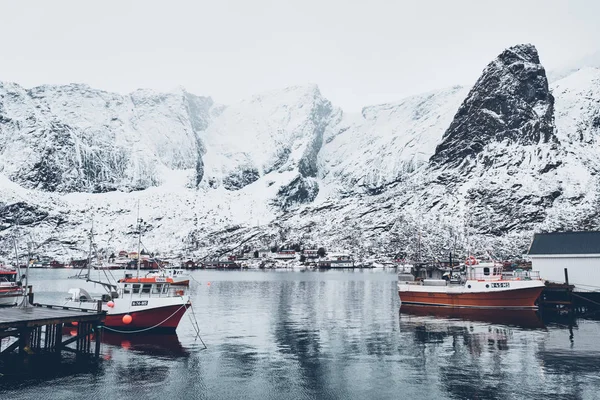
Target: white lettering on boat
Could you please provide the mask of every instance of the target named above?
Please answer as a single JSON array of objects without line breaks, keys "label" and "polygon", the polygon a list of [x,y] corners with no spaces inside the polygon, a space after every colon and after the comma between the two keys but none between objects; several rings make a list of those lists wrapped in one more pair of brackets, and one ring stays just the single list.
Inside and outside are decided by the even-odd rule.
[{"label": "white lettering on boat", "polygon": [[146,306],[148,305],[148,301],[132,301],[131,305],[134,306]]}]

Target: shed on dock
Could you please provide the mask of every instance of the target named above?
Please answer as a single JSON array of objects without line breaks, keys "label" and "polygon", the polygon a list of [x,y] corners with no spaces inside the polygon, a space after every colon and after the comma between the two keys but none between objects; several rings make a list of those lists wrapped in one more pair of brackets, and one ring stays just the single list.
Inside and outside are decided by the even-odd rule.
[{"label": "shed on dock", "polygon": [[532,262],[532,269],[540,272],[540,276],[547,281],[558,283],[565,283],[565,267],[568,273],[568,283],[574,285],[575,291],[600,291],[600,231],[581,231],[579,232],[567,232],[539,233],[535,234],[531,245],[528,254]]}]

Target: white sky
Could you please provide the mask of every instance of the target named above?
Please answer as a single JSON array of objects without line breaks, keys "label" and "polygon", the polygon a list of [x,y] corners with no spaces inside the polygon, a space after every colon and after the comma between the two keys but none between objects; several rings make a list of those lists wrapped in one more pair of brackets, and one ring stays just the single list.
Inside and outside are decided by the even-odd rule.
[{"label": "white sky", "polygon": [[317,83],[325,97],[346,110],[359,110],[362,106],[397,100],[407,95],[459,84],[472,85],[486,64],[505,48],[518,43],[534,43],[547,70],[557,68],[600,50],[600,1],[511,1],[460,1],[296,0],[130,1],[52,1],[0,0],[0,80],[16,82],[27,87],[47,83],[86,83],[96,88],[126,93],[141,87],[168,91],[180,85],[197,95],[210,95],[218,102],[228,104],[264,91],[298,84]]}]

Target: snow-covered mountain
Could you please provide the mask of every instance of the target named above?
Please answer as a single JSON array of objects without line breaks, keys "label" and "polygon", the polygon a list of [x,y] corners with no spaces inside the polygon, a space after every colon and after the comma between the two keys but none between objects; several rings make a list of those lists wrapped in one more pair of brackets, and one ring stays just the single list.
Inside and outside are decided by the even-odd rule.
[{"label": "snow-covered mountain", "polygon": [[163,95],[146,90],[139,90],[126,96],[92,89],[86,85],[42,86],[27,90],[15,84],[0,84],[0,172],[24,187],[54,192],[101,192],[113,190],[138,190],[158,185],[170,179],[174,170],[195,170],[201,147],[197,141],[198,133],[207,127],[212,118],[222,110],[208,97],[198,97],[181,90]]},{"label": "snow-covered mountain", "polygon": [[600,69],[582,68],[549,85],[535,47],[521,44],[506,50],[488,65],[472,88],[456,87],[407,98],[396,103],[366,107],[359,114],[346,114],[324,98],[314,84],[269,92],[229,106],[215,105],[212,100],[179,90],[164,94],[141,90],[125,96],[92,89],[83,85],[45,86],[28,90],[9,83],[0,84],[0,255],[8,253],[8,243],[18,223],[20,235],[29,234],[43,252],[67,256],[81,255],[92,218],[100,245],[113,249],[132,247],[138,203],[144,224],[144,244],[154,251],[171,254],[213,254],[236,248],[297,243],[347,249],[383,249],[415,255],[416,236],[421,236],[426,256],[438,257],[450,248],[493,249],[517,255],[524,250],[534,230],[549,229],[598,228],[599,205]]},{"label": "snow-covered mountain", "polygon": [[467,93],[467,89],[458,87],[448,89],[407,98],[397,103],[365,107],[360,114],[345,114],[341,120],[330,127],[323,147],[319,155],[321,178],[332,185],[339,184],[344,191],[379,191],[384,186],[402,179],[428,161],[433,154],[443,133],[450,123],[460,103]]}]

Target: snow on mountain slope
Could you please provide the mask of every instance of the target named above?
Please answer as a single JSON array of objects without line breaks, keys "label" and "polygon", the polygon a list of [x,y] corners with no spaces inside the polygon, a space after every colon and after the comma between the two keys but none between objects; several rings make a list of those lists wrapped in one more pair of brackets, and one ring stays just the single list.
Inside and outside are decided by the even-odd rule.
[{"label": "snow on mountain slope", "polygon": [[346,189],[378,190],[383,186],[402,178],[426,162],[433,155],[435,148],[467,92],[464,88],[455,87],[448,89],[410,97],[396,103],[365,107],[360,114],[345,114],[340,122],[328,129],[331,133],[319,155],[321,177],[327,182],[340,184]]},{"label": "snow on mountain slope", "polygon": [[548,72],[548,79],[551,84],[568,76],[573,74],[582,69],[591,68],[600,68],[600,51],[590,54],[575,61],[566,64],[559,68],[554,69]]},{"label": "snow on mountain slope", "polygon": [[291,172],[285,182],[280,183],[278,199],[274,199],[281,207],[286,208],[298,203],[312,201],[318,192],[317,175],[317,156],[322,146],[324,130],[332,117],[339,111],[333,109],[331,103],[322,97],[317,86],[293,87],[260,95],[226,108],[200,136],[205,146],[205,152],[202,158],[204,166],[203,188],[212,188],[223,187],[228,190],[239,190],[260,179],[280,182],[282,173]]},{"label": "snow on mountain slope", "polygon": [[365,107],[361,114],[344,114],[323,98],[315,86],[295,87],[267,93],[227,107],[214,105],[209,98],[194,96],[181,90],[166,95],[140,90],[126,97],[95,90],[82,85],[35,88],[29,91],[13,84],[0,84],[0,253],[6,255],[16,223],[22,235],[30,234],[46,253],[69,257],[84,254],[89,226],[94,219],[99,245],[112,249],[133,247],[138,201],[143,222],[144,246],[155,252],[172,255],[193,253],[200,256],[251,246],[298,243],[350,250],[397,251],[416,258],[417,237],[421,238],[421,253],[428,258],[444,257],[450,247],[459,251],[503,250],[504,254],[519,255],[526,247],[534,230],[599,228],[600,198],[598,133],[600,128],[600,75],[597,69],[582,69],[549,86],[534,46],[520,45],[506,50],[488,65],[472,89],[453,88],[411,97],[394,104]]},{"label": "snow on mountain slope", "polygon": [[579,143],[589,145],[582,148],[594,151],[594,146],[600,139],[600,68],[584,68],[556,82],[552,86],[553,93],[556,98],[555,117],[558,137],[564,144],[572,144]]},{"label": "snow on mountain slope", "polygon": [[581,229],[598,229],[600,225],[600,98],[600,68],[582,68],[570,75],[552,84],[552,90],[556,99],[555,106],[555,114],[556,134],[566,152],[566,161],[571,170],[568,175],[563,177],[561,184],[565,191],[564,195],[558,198],[556,206],[547,211],[548,217],[544,224],[547,230],[562,229],[572,230]]},{"label": "snow on mountain slope", "polygon": [[[421,238],[429,257],[440,257],[451,248],[470,247],[472,251],[501,250],[506,254],[518,255],[525,250],[533,231],[537,229],[595,228],[599,225],[586,217],[596,215],[600,207],[598,200],[598,182],[578,148],[561,143],[563,136],[558,134],[554,124],[554,100],[535,48],[530,45],[520,45],[508,49],[488,65],[458,110],[429,162],[403,180],[390,185],[386,191],[369,196],[345,196],[340,199],[328,199],[308,207],[298,215],[289,217],[289,225],[304,227],[298,231],[312,230],[312,237],[330,237],[330,243],[354,243],[357,247],[394,248],[416,258],[417,233]],[[579,80],[575,77],[573,82],[563,81],[565,91],[592,102],[600,100],[600,93],[593,91],[584,96],[577,90]],[[557,105],[557,127],[562,128],[569,111],[565,109],[567,104],[581,109],[582,105],[562,98]],[[575,121],[587,132],[594,127],[594,119],[575,116]],[[599,154],[597,146],[589,152]],[[589,114],[593,114],[594,107],[590,105]],[[555,87],[556,96],[563,96]],[[592,86],[582,82],[582,88]]]},{"label": "snow on mountain slope", "polygon": [[456,202],[451,196],[440,196],[445,192],[454,195],[468,212],[466,216],[479,233],[499,236],[507,232],[532,230],[548,220],[548,211],[554,208],[566,212],[592,200],[594,194],[588,189],[593,176],[578,157],[572,155],[559,139],[554,124],[554,98],[549,89],[544,69],[540,62],[536,49],[530,45],[518,45],[506,50],[486,68],[461,107],[432,158],[425,178],[424,198],[432,201],[431,209],[440,211]]},{"label": "snow on mountain slope", "polygon": [[138,91],[126,96],[92,89],[86,85],[42,86],[26,90],[15,84],[0,84],[0,171],[12,180],[26,187],[49,191],[86,191],[99,192],[118,189],[124,190],[141,189],[165,182],[174,170],[195,169],[199,152],[197,133],[208,125],[213,107],[212,99],[192,95],[180,90],[169,94],[159,94],[148,91]]}]

